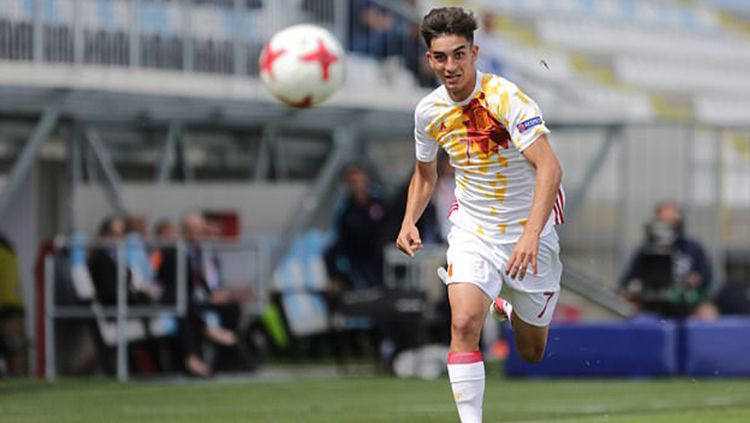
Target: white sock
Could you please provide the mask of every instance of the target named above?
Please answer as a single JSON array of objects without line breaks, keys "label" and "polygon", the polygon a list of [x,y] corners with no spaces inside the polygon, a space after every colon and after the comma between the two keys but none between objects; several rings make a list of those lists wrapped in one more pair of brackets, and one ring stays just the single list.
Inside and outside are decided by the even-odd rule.
[{"label": "white sock", "polygon": [[480,351],[476,351],[471,353],[448,353],[448,371],[455,403],[457,408],[461,423],[482,423],[482,407],[485,384],[485,370],[482,355]]}]

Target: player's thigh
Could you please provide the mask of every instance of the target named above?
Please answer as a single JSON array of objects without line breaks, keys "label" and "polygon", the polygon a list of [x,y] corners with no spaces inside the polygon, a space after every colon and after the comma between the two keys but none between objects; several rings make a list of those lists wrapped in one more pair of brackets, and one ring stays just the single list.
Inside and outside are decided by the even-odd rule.
[{"label": "player's thigh", "polygon": [[518,291],[526,292],[545,291],[555,291],[559,289],[563,266],[559,256],[560,249],[559,244],[559,240],[556,231],[554,230],[542,236],[539,241],[537,260],[537,271],[535,274],[530,268],[523,279],[513,278],[505,274],[504,270],[508,260],[517,244],[504,244],[499,246],[497,251],[502,265],[501,272],[503,279],[503,286],[509,286]]},{"label": "player's thigh", "polygon": [[529,292],[520,291],[510,288],[502,292],[506,299],[512,304],[514,314],[522,321],[530,326],[541,328],[546,327],[550,324],[559,299],[560,290],[551,291]]},{"label": "player's thigh", "polygon": [[523,322],[535,327],[545,327],[550,324],[559,298],[562,264],[559,257],[559,246],[556,233],[554,231],[540,238],[538,261],[538,271],[536,275],[529,275],[521,281],[508,278],[504,281],[506,297],[512,305],[514,311]]},{"label": "player's thigh", "polygon": [[449,246],[447,253],[448,271],[448,279],[446,283],[450,286],[454,284],[472,284],[482,292],[490,300],[494,299],[499,293],[502,286],[502,279],[496,268],[496,259],[492,254],[488,245],[469,232],[454,226],[448,236]]}]

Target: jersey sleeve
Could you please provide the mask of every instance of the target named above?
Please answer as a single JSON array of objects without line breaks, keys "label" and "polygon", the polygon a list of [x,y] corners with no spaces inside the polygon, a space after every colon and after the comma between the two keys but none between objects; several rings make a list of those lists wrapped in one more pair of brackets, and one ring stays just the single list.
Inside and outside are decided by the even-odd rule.
[{"label": "jersey sleeve", "polygon": [[424,107],[422,103],[419,104],[415,111],[415,128],[414,132],[416,151],[416,160],[423,162],[430,162],[435,160],[439,149],[439,143],[427,133],[427,129],[428,123],[424,111]]},{"label": "jersey sleeve", "polygon": [[537,104],[517,87],[514,87],[509,93],[507,106],[505,116],[507,123],[507,129],[515,146],[519,151],[523,151],[527,148],[542,135],[549,134],[550,130],[546,126],[540,109]]}]

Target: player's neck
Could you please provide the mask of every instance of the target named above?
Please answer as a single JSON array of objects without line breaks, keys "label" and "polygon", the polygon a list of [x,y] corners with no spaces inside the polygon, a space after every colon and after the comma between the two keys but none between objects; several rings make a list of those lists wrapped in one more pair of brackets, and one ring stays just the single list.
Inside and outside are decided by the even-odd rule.
[{"label": "player's neck", "polygon": [[459,91],[453,91],[446,89],[451,99],[455,102],[461,102],[469,98],[473,92],[476,86],[477,77],[477,73],[475,70],[471,75],[469,83]]}]

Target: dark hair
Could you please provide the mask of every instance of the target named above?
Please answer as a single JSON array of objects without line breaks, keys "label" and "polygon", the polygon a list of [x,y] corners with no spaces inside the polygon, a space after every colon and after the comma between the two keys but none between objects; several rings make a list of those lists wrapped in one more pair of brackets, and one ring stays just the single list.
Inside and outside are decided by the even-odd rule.
[{"label": "dark hair", "polygon": [[469,42],[473,42],[473,32],[478,28],[476,20],[472,12],[459,7],[444,7],[433,9],[424,17],[420,26],[421,34],[428,48],[429,49],[434,38],[444,35],[457,35],[466,38]]},{"label": "dark hair", "polygon": [[112,227],[113,223],[118,220],[123,220],[122,216],[116,215],[111,215],[104,218],[101,222],[98,229],[98,235],[103,237],[106,236],[111,235]]},{"label": "dark hair", "polygon": [[174,226],[170,219],[164,218],[156,222],[153,229],[154,233],[154,234],[159,235],[170,226]]}]

